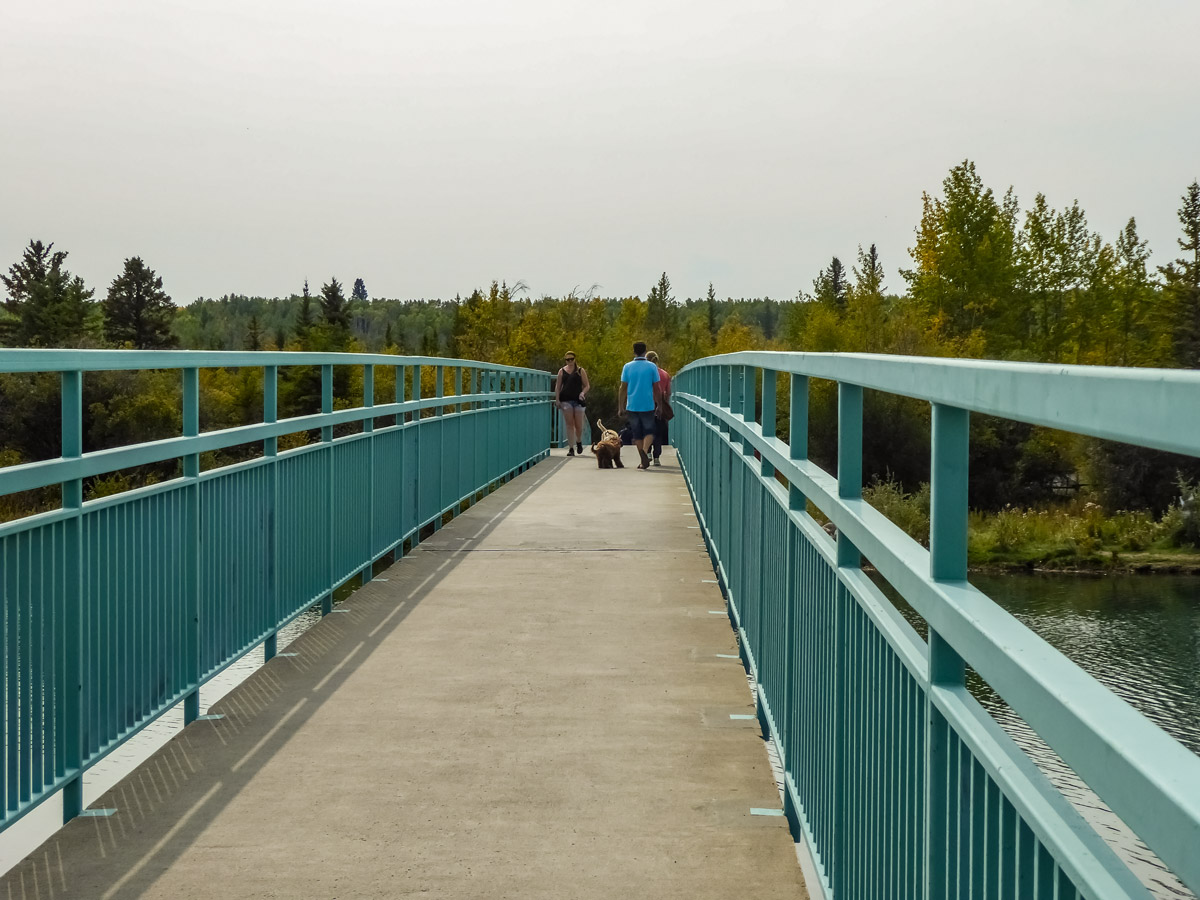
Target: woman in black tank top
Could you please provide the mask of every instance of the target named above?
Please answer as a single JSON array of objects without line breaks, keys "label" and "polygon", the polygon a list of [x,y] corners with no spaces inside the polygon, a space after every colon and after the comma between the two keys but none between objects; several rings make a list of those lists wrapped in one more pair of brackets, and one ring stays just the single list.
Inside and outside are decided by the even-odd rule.
[{"label": "woman in black tank top", "polygon": [[555,389],[556,401],[563,412],[568,443],[568,456],[582,455],[582,433],[586,419],[584,409],[586,395],[590,387],[586,371],[577,365],[574,352],[568,351],[565,356],[565,364],[558,372]]}]

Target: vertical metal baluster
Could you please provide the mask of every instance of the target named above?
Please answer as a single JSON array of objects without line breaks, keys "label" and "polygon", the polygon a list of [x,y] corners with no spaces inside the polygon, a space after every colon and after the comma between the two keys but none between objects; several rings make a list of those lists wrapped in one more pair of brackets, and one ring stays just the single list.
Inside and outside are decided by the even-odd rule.
[{"label": "vertical metal baluster", "polygon": [[[321,613],[324,617],[332,612],[332,606],[335,572],[334,552],[336,529],[333,525],[333,516],[335,507],[334,486],[334,468],[333,429],[332,425],[323,425],[321,431],[325,460],[325,490],[324,494],[325,506],[324,513],[329,532],[326,550],[326,568],[325,591],[321,599]],[[322,404],[321,411],[326,417],[333,412],[333,365],[327,364],[321,366],[322,384]]]},{"label": "vertical metal baluster", "polygon": [[[187,592],[185,630],[186,686],[189,690],[184,699],[184,715],[185,725],[199,717],[200,650],[201,558],[200,461],[198,453],[189,453],[183,457],[183,474],[187,482],[187,528],[184,546]],[[194,437],[199,435],[199,370],[195,368],[183,369],[183,437]]]},{"label": "vertical metal baluster", "polygon": [[[838,466],[837,477],[839,498],[843,500],[856,500],[862,498],[862,417],[863,401],[862,388],[856,385],[838,383]],[[839,567],[859,567],[861,563],[861,554],[839,528],[837,543],[837,560]]]},{"label": "vertical metal baluster", "polygon": [[[965,410],[934,403],[932,413],[930,577],[936,581],[957,582],[967,579],[967,545],[969,414]],[[925,898],[948,897],[949,862],[946,853],[949,830],[950,804],[955,802],[947,777],[953,732],[933,703],[933,696],[938,690],[960,688],[965,681],[965,662],[935,629],[929,628],[929,693],[926,699],[925,842]]]},{"label": "vertical metal baluster", "polygon": [[[808,376],[793,373],[791,377],[789,423],[789,459],[796,461],[805,461],[808,457],[808,445],[809,381]],[[801,488],[789,478],[789,509],[801,511],[806,510],[806,498]]]},{"label": "vertical metal baluster", "polygon": [[362,422],[363,432],[368,435],[368,470],[367,475],[368,497],[366,551],[365,556],[366,564],[360,573],[360,582],[363,586],[370,582],[373,575],[373,565],[375,546],[374,534],[375,498],[376,494],[375,469],[376,442],[374,436],[375,427],[374,418],[370,411],[374,404],[374,366],[366,363],[363,368],[363,406],[368,412]]},{"label": "vertical metal baluster", "polygon": [[[762,369],[762,417],[761,432],[764,438],[775,438],[777,429],[776,418],[776,405],[777,379],[775,371]],[[769,479],[773,478],[775,471],[774,466],[767,462],[765,455],[761,461],[761,472],[764,477]]]},{"label": "vertical metal baluster", "polygon": [[[264,440],[264,456],[273,460],[270,464],[269,486],[267,496],[269,504],[267,523],[271,551],[267,581],[270,613],[268,627],[274,629],[281,616],[279,509],[279,465],[274,459],[278,454],[278,437],[269,437]],[[264,371],[264,402],[263,423],[275,423],[278,419],[278,366],[265,366]],[[273,629],[264,641],[264,662],[271,660],[277,654],[277,632]]]},{"label": "vertical metal baluster", "polygon": [[[411,474],[413,482],[414,512],[413,518],[414,528],[411,546],[415,549],[420,540],[421,520],[421,507],[420,486],[422,475],[422,454],[421,450],[422,432],[419,427],[421,412],[418,405],[412,413],[412,422],[415,428],[413,444],[415,459],[409,461]],[[410,400],[419,402],[421,398],[421,375],[422,367],[414,364],[411,368],[411,379]]]},{"label": "vertical metal baluster", "polygon": [[[64,617],[65,671],[58,729],[63,745],[62,755],[64,774],[70,779],[65,783],[62,795],[64,824],[80,814],[83,808],[82,797],[83,783],[82,766],[86,751],[84,744],[83,669],[85,654],[85,624],[88,620],[83,604],[83,568],[82,479],[75,479],[61,484],[62,508],[74,512],[64,525]],[[61,381],[61,454],[64,459],[82,457],[82,371],[62,372]]]}]

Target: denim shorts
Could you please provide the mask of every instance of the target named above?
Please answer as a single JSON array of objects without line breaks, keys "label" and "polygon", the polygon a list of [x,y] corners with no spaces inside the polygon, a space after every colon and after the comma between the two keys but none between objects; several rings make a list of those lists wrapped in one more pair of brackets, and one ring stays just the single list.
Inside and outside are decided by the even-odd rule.
[{"label": "denim shorts", "polygon": [[561,401],[562,406],[565,408],[573,408],[580,409],[584,408],[584,403],[577,401]]},{"label": "denim shorts", "polygon": [[627,410],[628,422],[632,432],[632,436],[635,442],[655,433],[655,416],[653,411],[637,411]]}]

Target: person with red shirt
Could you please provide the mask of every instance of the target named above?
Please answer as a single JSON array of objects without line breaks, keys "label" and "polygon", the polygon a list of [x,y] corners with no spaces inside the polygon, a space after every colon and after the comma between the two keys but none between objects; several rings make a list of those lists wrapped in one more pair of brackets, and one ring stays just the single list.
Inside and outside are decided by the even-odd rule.
[{"label": "person with red shirt", "polygon": [[669,401],[671,390],[671,376],[665,369],[658,365],[658,356],[655,351],[651,351],[646,354],[646,359],[658,366],[661,392],[661,403],[656,413],[652,462],[654,466],[661,466],[660,458],[663,446],[669,443],[668,423],[670,416],[670,408]]}]

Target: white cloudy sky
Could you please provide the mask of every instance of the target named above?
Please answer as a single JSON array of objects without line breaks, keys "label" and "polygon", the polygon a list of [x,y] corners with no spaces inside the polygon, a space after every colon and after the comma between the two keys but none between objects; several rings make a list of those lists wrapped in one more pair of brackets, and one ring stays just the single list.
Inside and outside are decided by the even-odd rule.
[{"label": "white cloudy sky", "polygon": [[231,292],[275,296],[297,291],[302,282],[363,277],[372,296],[449,297],[495,279],[524,280],[535,296],[600,283],[606,295],[642,294],[665,269],[679,297],[700,295],[711,279],[720,295],[793,297],[834,254],[851,261],[858,244],[878,243],[893,289],[900,289],[923,190],[936,191],[951,165],[971,157],[990,187],[1014,186],[1024,206],[1041,190],[1057,208],[1078,197],[1095,229],[1111,239],[1132,214],[1161,264],[1174,255],[1179,197],[1200,171],[1200,119],[1194,66],[1200,7],[1196,0],[1018,0],[984,3],[944,0],[791,0],[612,0],[587,4],[558,0],[323,0],[5,0],[0,5],[0,266],[7,268],[34,236],[70,252],[69,267],[103,292],[126,256],[139,255],[160,273],[176,302]]}]

